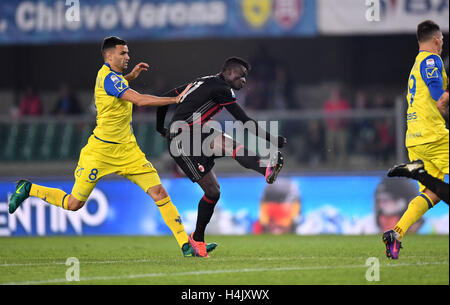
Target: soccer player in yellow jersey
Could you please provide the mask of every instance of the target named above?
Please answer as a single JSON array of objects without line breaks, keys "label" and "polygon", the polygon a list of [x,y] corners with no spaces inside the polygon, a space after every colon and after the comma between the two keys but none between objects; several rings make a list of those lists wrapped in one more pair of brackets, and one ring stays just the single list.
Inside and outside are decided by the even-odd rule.
[{"label": "soccer player in yellow jersey", "polygon": [[[411,161],[419,159],[423,160],[425,170],[432,176],[444,180],[444,176],[449,173],[449,131],[446,127],[444,118],[448,119],[448,109],[449,99],[447,75],[440,56],[443,44],[443,35],[438,25],[432,21],[426,20],[417,26],[417,37],[419,45],[419,51],[409,76],[407,99],[408,104],[407,117],[406,147]],[[388,258],[398,259],[402,239],[409,228],[431,208],[441,200],[436,194],[419,182],[420,194],[411,201],[406,211],[393,229],[383,233],[383,240],[386,246],[386,254]]]},{"label": "soccer player in yellow jersey", "polygon": [[95,87],[95,103],[97,111],[96,126],[87,144],[81,151],[78,163],[74,173],[75,181],[71,194],[66,193],[60,189],[44,187],[25,180],[20,180],[9,202],[9,212],[13,213],[25,199],[31,196],[38,197],[49,203],[67,210],[77,211],[84,205],[99,179],[106,175],[113,173],[126,177],[140,187],[152,197],[159,209],[165,222],[173,233],[185,256],[191,256],[193,252],[179,214],[170,197],[162,185],[156,170],[148,160],[138,146],[131,126],[133,104],[140,106],[161,106],[177,103],[189,88],[187,88],[176,97],[159,97],[151,95],[140,94],[129,87],[129,82],[138,77],[141,72],[148,70],[148,64],[140,63],[127,75],[122,74],[127,67],[130,59],[127,42],[117,37],[106,37],[103,42],[101,50],[105,62],[98,72]]}]

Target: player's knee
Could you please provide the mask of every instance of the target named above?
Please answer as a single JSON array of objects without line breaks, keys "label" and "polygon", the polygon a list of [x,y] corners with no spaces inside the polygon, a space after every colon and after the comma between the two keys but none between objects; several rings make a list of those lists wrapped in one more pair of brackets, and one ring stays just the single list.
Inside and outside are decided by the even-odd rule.
[{"label": "player's knee", "polygon": [[220,190],[220,186],[216,185],[218,186],[211,187],[206,190],[205,195],[207,197],[212,200],[216,201],[217,202],[220,198],[221,193]]},{"label": "player's knee", "polygon": [[435,193],[428,189],[425,189],[424,193],[430,198],[434,206],[436,204],[441,200]]},{"label": "player's knee", "polygon": [[67,204],[68,210],[75,211],[76,211],[83,207],[85,203],[84,201],[81,201],[72,196],[69,196],[69,199]]},{"label": "player's knee", "polygon": [[159,201],[169,196],[167,192],[164,187],[160,184],[159,185],[149,188],[149,190],[147,192],[152,198],[155,202]]}]

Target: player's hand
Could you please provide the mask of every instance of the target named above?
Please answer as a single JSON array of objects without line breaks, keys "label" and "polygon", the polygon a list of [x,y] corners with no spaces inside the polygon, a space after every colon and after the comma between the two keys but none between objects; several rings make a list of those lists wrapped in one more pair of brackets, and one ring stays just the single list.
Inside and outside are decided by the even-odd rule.
[{"label": "player's hand", "polygon": [[192,86],[193,84],[191,83],[189,84],[188,84],[184,90],[178,95],[176,99],[176,103],[179,103],[180,101],[186,93]]},{"label": "player's hand", "polygon": [[287,140],[286,138],[282,136],[278,136],[278,148],[282,148],[287,144]]},{"label": "player's hand", "polygon": [[149,67],[149,65],[147,63],[141,62],[137,64],[130,73],[132,79],[136,79],[140,74],[143,71],[148,71]]}]

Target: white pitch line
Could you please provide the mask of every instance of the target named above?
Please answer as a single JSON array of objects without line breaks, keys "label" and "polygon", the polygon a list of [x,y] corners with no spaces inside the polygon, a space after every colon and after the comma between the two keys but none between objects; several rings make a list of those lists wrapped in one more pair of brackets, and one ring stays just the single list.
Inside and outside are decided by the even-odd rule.
[{"label": "white pitch line", "polygon": [[[262,268],[228,269],[230,270],[207,270],[171,273],[156,273],[136,274],[117,276],[106,276],[88,277],[80,278],[80,282],[86,281],[98,281],[121,280],[141,278],[164,277],[194,275],[216,274],[231,273],[265,272],[270,271],[301,271],[331,269],[363,268],[367,268],[367,265],[343,265],[339,266],[317,266],[303,267],[299,266],[295,267]],[[50,279],[48,280],[30,281],[18,282],[0,283],[0,285],[25,285],[46,284],[67,282],[67,279]],[[379,266],[382,267],[393,267],[414,266],[418,265],[422,266],[427,265],[444,265],[449,263],[447,262],[424,262],[413,264],[403,263],[398,263]],[[70,282],[76,284],[79,282]]]},{"label": "white pitch line", "polygon": [[[216,257],[211,260],[218,261],[250,261],[254,260],[261,261],[277,261],[275,260],[284,261],[316,259],[315,260],[321,259],[325,260],[334,259],[353,259],[351,260],[360,259],[367,259],[367,256],[351,257],[338,257],[334,256],[330,257],[318,256],[299,256],[295,257],[230,257],[226,258]],[[159,262],[159,260],[145,259],[138,259],[136,260],[117,260],[95,261],[80,261],[80,264],[117,264],[124,263],[128,264],[137,263],[144,263]],[[57,261],[50,262],[24,263],[6,263],[0,264],[0,267],[26,267],[54,265],[65,265],[65,262]],[[408,258],[433,259],[437,257],[431,256],[408,256]],[[185,258],[188,259],[193,259],[191,258]]]},{"label": "white pitch line", "polygon": [[[21,266],[19,267],[26,266],[36,266],[57,265],[65,265],[65,262],[55,261],[51,262],[29,263],[8,263],[0,264],[0,267],[14,267]],[[80,263],[85,264],[106,264],[127,263],[143,263],[152,262],[155,260],[143,259],[141,260],[121,260],[99,261],[83,261]]]},{"label": "white pitch line", "polygon": [[[261,261],[286,261],[299,260],[316,259],[314,260],[322,259],[326,260],[333,259],[353,259],[351,260],[360,259],[367,259],[367,256],[353,257],[338,257],[334,256],[330,257],[316,256],[299,256],[295,257],[237,257],[219,258],[221,257],[211,258],[215,261],[250,261],[254,260]],[[144,263],[159,262],[159,260],[145,259],[139,259],[137,260],[117,260],[95,261],[80,261],[80,264],[117,264],[124,263],[128,264],[139,263]],[[57,261],[51,262],[24,263],[6,263],[0,264],[0,267],[30,267],[37,266],[60,265],[65,265],[65,262]],[[408,258],[432,259],[436,257],[430,256],[408,256]],[[188,259],[193,259],[191,258],[185,258]]]}]

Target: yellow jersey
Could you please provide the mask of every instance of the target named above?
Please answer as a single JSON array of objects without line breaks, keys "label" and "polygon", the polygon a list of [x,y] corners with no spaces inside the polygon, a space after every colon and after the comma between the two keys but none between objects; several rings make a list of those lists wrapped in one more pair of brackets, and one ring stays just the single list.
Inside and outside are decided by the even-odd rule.
[{"label": "yellow jersey", "polygon": [[436,54],[426,51],[420,51],[416,58],[409,76],[407,99],[408,104],[407,115],[407,128],[405,144],[409,147],[438,141],[450,132],[446,127],[444,119],[436,106],[437,101],[447,88],[447,75],[440,56]]},{"label": "yellow jersey", "polygon": [[124,92],[129,89],[128,82],[120,72],[113,71],[108,63],[105,63],[98,72],[96,80],[95,91],[95,104],[97,112],[96,122],[96,126],[93,132],[95,137],[100,140],[109,143],[123,143],[136,142],[132,127],[132,114],[133,104],[130,102],[121,98]]}]

